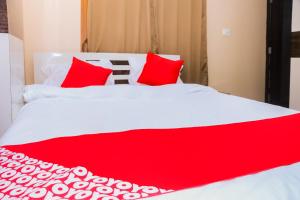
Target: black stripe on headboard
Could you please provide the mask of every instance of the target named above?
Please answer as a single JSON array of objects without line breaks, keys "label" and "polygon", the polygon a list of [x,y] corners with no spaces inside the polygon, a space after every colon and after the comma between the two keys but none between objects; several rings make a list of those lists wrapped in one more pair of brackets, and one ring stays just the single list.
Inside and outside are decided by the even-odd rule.
[{"label": "black stripe on headboard", "polygon": [[111,60],[111,63],[114,65],[128,65],[129,67],[129,61],[127,60]]},{"label": "black stripe on headboard", "polygon": [[125,84],[129,84],[129,80],[115,80],[115,84],[118,85]]},{"label": "black stripe on headboard", "polygon": [[92,60],[84,60],[87,62],[100,62],[102,60],[98,60],[94,59],[96,60],[90,59]]},{"label": "black stripe on headboard", "polygon": [[[130,65],[128,60],[110,60],[113,66],[114,65],[118,65],[116,66],[121,65],[128,65],[129,66]],[[102,60],[96,59],[88,59],[84,61],[88,62],[99,62]]]},{"label": "black stripe on headboard", "polygon": [[113,75],[129,75],[130,74],[130,70],[113,70]]}]

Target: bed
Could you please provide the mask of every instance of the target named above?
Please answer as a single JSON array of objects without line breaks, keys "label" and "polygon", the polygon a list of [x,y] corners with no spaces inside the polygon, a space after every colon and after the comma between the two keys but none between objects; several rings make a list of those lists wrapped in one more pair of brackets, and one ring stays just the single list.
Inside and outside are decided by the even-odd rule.
[{"label": "bed", "polygon": [[[123,62],[116,66],[116,71],[125,71],[132,70],[130,64],[124,61],[137,57],[145,57],[145,54],[64,54],[42,53],[35,57],[35,73],[36,85],[27,86],[24,93],[26,104],[20,111],[13,125],[0,139],[0,164],[0,198],[9,197],[36,199],[101,199],[106,200],[125,199],[174,200],[285,200],[300,200],[300,117],[297,111],[221,93],[212,88],[194,84],[176,84],[153,87],[141,85],[122,84],[74,89],[65,89],[41,84],[47,77],[43,65],[55,60],[54,65],[67,62],[74,56],[86,60],[98,61],[104,59]],[[128,77],[128,73],[116,72],[115,83],[123,83]],[[167,58],[178,59],[176,55],[163,55]]]}]

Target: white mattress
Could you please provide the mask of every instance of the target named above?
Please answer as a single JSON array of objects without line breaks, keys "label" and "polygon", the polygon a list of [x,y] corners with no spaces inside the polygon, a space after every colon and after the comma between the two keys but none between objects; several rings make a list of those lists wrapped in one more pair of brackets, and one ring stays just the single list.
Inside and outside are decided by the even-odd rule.
[{"label": "white mattress", "polygon": [[[28,86],[25,93],[25,98],[28,103],[21,111],[13,125],[0,139],[0,145],[23,144],[58,137],[76,135],[122,131],[135,129],[191,127],[198,126],[207,126],[250,121],[283,116],[295,113],[295,111],[284,108],[220,93],[208,87],[189,84],[179,84],[158,87],[136,86],[116,86],[92,87],[81,89],[64,89],[40,85]],[[207,186],[179,192],[160,197],[152,198],[158,200],[216,200],[240,200],[244,199],[259,200],[300,200],[300,164],[275,169],[259,174],[240,178],[235,180],[218,183]]]}]

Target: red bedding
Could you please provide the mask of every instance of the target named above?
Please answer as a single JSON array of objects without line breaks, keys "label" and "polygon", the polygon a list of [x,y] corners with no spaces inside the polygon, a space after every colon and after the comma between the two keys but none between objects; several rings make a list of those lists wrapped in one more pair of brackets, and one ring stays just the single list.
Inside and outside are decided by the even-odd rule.
[{"label": "red bedding", "polygon": [[158,195],[168,192],[194,187],[234,178],[300,162],[300,114],[290,116],[253,122],[207,127],[155,130],[136,130],[117,133],[85,135],[73,137],[58,138],[29,144],[1,147],[0,152],[0,198],[7,197],[16,197],[16,199],[100,199],[104,200],[133,199]]}]

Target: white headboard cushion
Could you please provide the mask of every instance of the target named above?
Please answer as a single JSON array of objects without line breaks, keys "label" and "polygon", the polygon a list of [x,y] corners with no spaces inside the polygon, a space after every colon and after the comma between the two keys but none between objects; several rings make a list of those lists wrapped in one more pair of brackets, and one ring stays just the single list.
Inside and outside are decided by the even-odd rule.
[{"label": "white headboard cushion", "polygon": [[[99,60],[104,59],[120,61],[128,61],[130,57],[131,58],[138,57],[136,58],[142,57],[146,57],[146,54],[140,54],[120,53],[36,53],[34,56],[34,73],[35,83],[38,84],[42,83],[46,80],[47,76],[47,72],[44,70],[46,66],[50,64],[52,65],[56,65],[65,64],[67,63],[71,65],[72,61],[72,58],[75,57],[82,60]],[[161,56],[169,59],[176,60],[180,59],[180,55],[159,55]],[[130,70],[130,66],[122,65],[114,65],[115,69]],[[116,79],[124,79],[126,75],[115,75]]]}]

